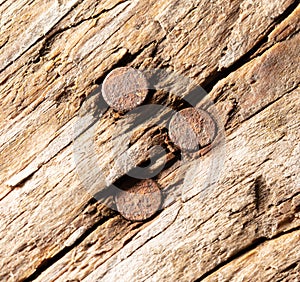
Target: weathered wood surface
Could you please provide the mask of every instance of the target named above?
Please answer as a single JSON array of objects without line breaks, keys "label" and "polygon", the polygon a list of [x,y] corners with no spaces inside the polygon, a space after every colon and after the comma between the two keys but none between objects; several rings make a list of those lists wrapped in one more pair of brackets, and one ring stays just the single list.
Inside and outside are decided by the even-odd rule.
[{"label": "weathered wood surface", "polygon": [[[299,48],[300,8],[293,0],[175,1],[25,1],[0,1],[0,87],[1,99],[0,140],[1,162],[0,249],[1,281],[177,281],[242,281],[275,281],[279,280],[298,281],[300,257],[299,224],[300,158]],[[216,184],[203,191],[207,175],[211,173],[209,164],[214,151],[203,152],[199,169],[187,176],[183,195],[174,202],[170,201],[156,217],[146,222],[131,222],[93,199],[81,182],[74,160],[74,126],[82,109],[82,103],[102,82],[107,73],[115,67],[129,65],[142,69],[162,68],[177,72],[203,86],[210,92],[208,98],[214,103],[206,109],[217,114],[225,130],[225,151],[220,178]],[[117,153],[106,140],[115,135],[116,124],[124,119],[109,109],[96,128],[103,173],[114,181],[127,171],[117,171],[111,176],[110,166]],[[159,176],[158,181],[163,190],[181,188],[185,171],[195,164],[192,160],[179,169],[179,162],[170,151],[170,158],[174,159],[173,166]],[[144,144],[154,142],[157,132],[150,130],[134,143],[140,150],[134,162],[139,163],[147,157]],[[150,102],[165,102],[176,110],[177,102],[165,93],[155,93]]]}]

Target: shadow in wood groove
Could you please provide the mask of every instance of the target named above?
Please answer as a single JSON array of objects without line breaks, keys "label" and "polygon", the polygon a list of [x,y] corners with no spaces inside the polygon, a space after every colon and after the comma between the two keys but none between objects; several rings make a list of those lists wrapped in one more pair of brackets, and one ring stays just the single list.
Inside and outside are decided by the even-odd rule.
[{"label": "shadow in wood groove", "polygon": [[[274,26],[279,24],[294,12],[294,10],[299,6],[298,1],[294,1],[286,10],[286,11],[279,16],[274,20],[274,25],[270,26],[265,36],[258,41],[251,49],[237,60],[229,67],[225,69],[211,73],[204,82],[202,86],[208,93],[212,90],[217,83],[239,69],[253,59],[253,58],[261,55],[261,53],[257,53],[262,46],[268,42],[268,37],[273,30]],[[272,44],[268,49],[272,48]],[[267,50],[263,50],[263,54],[264,52]]]},{"label": "shadow in wood groove", "polygon": [[[86,230],[71,246],[68,246],[64,248],[56,254],[53,257],[44,259],[41,263],[31,275],[21,281],[25,282],[29,282],[32,281],[38,277],[43,272],[54,264],[61,259],[73,249],[79,245],[92,233],[100,226],[110,219],[116,216],[116,213],[112,212],[109,216],[106,216],[101,219],[95,224]],[[94,202],[93,198],[89,203],[90,204]]]},{"label": "shadow in wood groove", "polygon": [[268,198],[270,193],[270,189],[271,188],[267,187],[266,181],[262,175],[258,177],[257,177],[254,182],[255,201],[256,208],[258,212],[265,209],[268,201]]},{"label": "shadow in wood groove", "polygon": [[199,279],[194,280],[195,282],[199,282],[216,272],[236,259],[237,259],[258,247],[262,244],[268,241],[270,241],[278,238],[284,235],[294,233],[292,232],[299,231],[300,227],[296,227],[289,230],[285,232],[280,233],[271,238],[261,237],[254,240],[252,244],[251,244],[247,247],[237,252],[237,253],[227,260],[221,263],[198,278]]},{"label": "shadow in wood groove", "polygon": [[[102,85],[104,80],[106,77],[113,69],[121,67],[130,66],[137,57],[142,54],[144,50],[145,50],[152,45],[152,44],[156,42],[154,41],[151,42],[141,48],[140,50],[133,54],[127,51],[127,52],[124,56],[108,69],[107,70],[106,72],[97,79],[95,80],[95,84],[100,85]],[[115,50],[116,53],[119,50]],[[119,49],[121,49],[120,47]]]},{"label": "shadow in wood groove", "polygon": [[[128,226],[126,222],[122,221],[120,217],[115,215],[116,214],[110,214],[98,215],[97,209],[93,209],[90,214],[89,212],[86,216],[88,219],[91,213],[91,215],[97,214],[95,215],[97,216],[93,217],[93,221],[89,220],[90,223],[86,223],[82,224],[83,223],[79,222],[79,227],[81,224],[82,232],[78,232],[78,236],[74,236],[74,240],[66,240],[66,235],[62,234],[61,237],[61,244],[59,249],[56,249],[55,253],[50,254],[49,253],[48,258],[42,253],[39,261],[40,265],[34,264],[34,261],[30,260],[30,254],[29,254],[25,252],[19,253],[14,254],[10,259],[9,264],[7,264],[9,270],[13,268],[15,264],[14,261],[16,261],[21,258],[21,259],[25,258],[26,259],[17,266],[21,267],[15,267],[13,272],[12,273],[16,278],[21,276],[18,275],[24,275],[23,277],[23,281],[31,281],[37,277],[39,277],[44,276],[45,272],[44,271],[46,270],[50,272],[55,273],[56,270],[58,265],[63,264],[66,259],[68,259],[70,254],[75,251],[83,245],[85,245],[86,241],[90,241],[89,240],[91,236],[92,232],[96,237],[99,229],[101,232],[102,230],[106,225],[108,223],[113,222],[117,222],[117,220],[120,224],[125,224],[123,225]],[[124,47],[121,52],[118,52],[118,56],[119,54],[121,58],[121,60],[116,63],[116,67],[119,63],[119,65],[124,65],[131,64],[138,67],[142,65],[139,65],[139,64],[141,57],[144,57],[144,55],[149,56],[148,54],[151,53],[150,57],[156,57],[157,48],[157,44],[159,44],[160,40],[157,42],[155,37],[156,37],[154,34],[154,38],[149,39],[153,42],[148,47],[148,45],[144,43],[145,47],[141,47],[137,52],[133,51],[128,47],[129,50],[122,52],[126,48]],[[253,59],[251,58],[258,56],[259,52],[263,53],[267,48],[266,46],[269,46],[270,42],[269,42],[265,46],[263,42],[267,42],[267,37],[265,36],[259,36],[258,34],[258,37],[256,37],[255,41],[261,39],[257,46],[256,46],[244,57],[236,64],[235,63],[233,68],[226,68],[224,69],[225,73],[224,74],[222,69],[218,73],[215,68],[213,72],[210,77],[212,78],[211,83],[211,88],[215,86],[212,83],[214,78],[219,79],[226,76],[226,69],[230,74],[230,71],[234,70],[234,67],[239,68],[240,68],[240,64],[243,64],[243,58],[245,61]],[[225,255],[223,258],[224,259],[220,258],[219,262],[225,261],[224,265],[229,262],[230,264],[230,260],[241,255],[244,255],[242,254],[248,251],[247,246],[250,249],[258,245],[262,242],[266,241],[271,240],[263,237],[260,239],[255,240],[255,237],[259,237],[259,234],[255,233],[253,234],[254,238],[251,238],[247,241],[249,244],[245,246],[245,244],[239,248],[235,247],[236,242],[229,242],[229,246],[231,244],[233,245],[232,249],[235,250],[235,256],[232,258]],[[260,211],[263,212],[264,208],[260,208],[268,205],[269,204],[262,201],[261,202],[262,195],[265,195],[263,180],[258,179],[255,184],[256,186],[257,192],[256,190],[257,197],[260,201],[257,202],[257,206]],[[9,250],[12,246],[13,248],[14,241],[10,240],[11,237],[4,237],[6,236],[5,231],[7,230],[4,230],[3,235],[5,244],[3,244],[5,248]],[[270,153],[271,149],[267,148],[270,144],[266,144],[264,140],[260,140],[258,137],[256,142],[258,147],[266,149],[266,154]],[[89,87],[93,85],[97,77],[97,75],[90,80],[85,83],[82,88],[85,88],[84,91],[89,91]],[[255,158],[257,157],[253,155],[253,168],[255,168],[257,172],[258,171],[260,170],[261,166],[259,163],[260,158]],[[173,159],[173,156],[168,164],[170,167],[176,164],[177,158],[178,160],[180,156],[180,152],[178,149],[177,153]],[[187,256],[187,262],[191,262],[192,264],[195,260],[194,259],[196,256],[196,263],[198,255],[196,254],[188,253]],[[16,230],[16,227],[23,222],[23,221],[27,219],[24,216],[24,219],[17,221],[13,224],[11,229],[8,229],[7,233],[12,231],[9,230]],[[68,101],[65,101],[65,96],[61,97],[57,96],[57,104],[61,103],[61,107],[64,107],[64,104],[67,104]],[[170,104],[172,107],[172,105],[177,109],[180,107],[188,107],[188,105],[184,105],[179,101],[174,101],[174,104],[172,104],[172,100]],[[53,247],[48,245],[53,244],[53,242],[49,242],[47,241],[42,243],[44,244],[41,247],[42,250],[50,250],[48,249]],[[80,209],[80,210],[75,213],[72,213],[71,216],[72,217],[76,214],[75,218],[77,221],[77,217],[81,219],[81,214],[85,214],[85,210]],[[213,271],[221,267],[222,266],[218,266],[211,264],[211,267],[206,269],[204,266],[204,270],[201,274],[205,277],[205,271],[209,270],[213,267],[215,269],[211,271]],[[169,96],[165,94],[163,96],[162,94],[159,96],[155,96],[154,98],[158,97],[162,99],[160,100],[156,100],[159,101],[164,101],[168,102],[168,100],[166,101],[167,100]],[[20,229],[20,233],[22,237],[23,237],[25,242],[29,240],[25,237],[27,234],[23,232],[28,230],[26,229]],[[278,162],[279,165],[284,164],[284,160],[277,158],[275,158],[275,152],[274,155],[274,162]],[[280,17],[282,18],[288,14],[288,10],[293,10],[291,9],[296,6],[294,2],[286,12],[285,10],[284,14]],[[231,175],[231,170],[230,168],[230,172],[228,168],[228,179],[230,180],[234,179],[235,175],[232,173]],[[133,244],[137,242],[135,238],[130,238],[125,241],[125,245],[132,241],[133,239]],[[42,49],[42,54],[39,56],[42,56],[46,54],[48,47],[51,48],[51,42],[47,42],[50,43],[50,46],[46,46],[44,51]],[[288,179],[283,179],[282,182],[282,186],[285,187],[284,185],[288,184],[291,181]],[[95,200],[92,201],[86,205],[87,208],[91,207],[94,208]],[[60,23],[59,26],[54,26],[52,32],[53,33],[65,23]],[[145,160],[145,162],[141,163],[141,167],[147,167],[149,163],[149,161]],[[245,155],[245,159],[240,163],[245,163],[249,160],[246,158],[251,157],[251,156],[250,152],[249,155]],[[235,145],[239,145],[241,143],[234,143],[235,141],[234,141],[230,143],[229,144],[230,147],[232,143],[232,148],[237,148],[233,146]],[[276,22],[271,25],[266,26],[269,29],[273,29],[275,24],[276,27]],[[50,181],[48,182],[47,180],[47,185],[49,182],[49,190],[50,192],[53,187],[53,186]],[[67,119],[67,117],[63,117],[62,121],[57,122],[57,125],[59,125]],[[11,159],[17,159],[18,155],[11,154]],[[240,171],[244,171],[248,168],[241,165]],[[252,219],[248,217],[248,215],[245,217],[247,221],[245,222],[251,222]],[[56,210],[54,210],[58,215],[60,211],[60,205]],[[286,222],[289,223],[289,218],[287,218],[286,221],[283,221],[282,224],[286,224]],[[245,131],[248,129],[245,127],[241,127],[241,131]],[[62,171],[65,172],[64,168],[63,164],[64,166],[63,159],[62,164]],[[231,111],[229,115],[234,115],[235,111]],[[253,132],[253,138],[256,138],[258,136]],[[168,246],[165,246],[167,251],[168,247],[172,248],[172,244]],[[287,155],[288,150],[286,151],[283,150],[284,155]],[[160,64],[159,60],[154,62],[151,64],[155,65],[155,62]],[[38,239],[44,239],[41,237],[45,234],[41,234]],[[72,189],[73,181],[72,183],[70,179],[70,186]],[[264,28],[264,33],[267,33],[269,31]],[[40,216],[35,216],[37,217],[33,217],[33,219],[37,218],[39,220]],[[111,68],[115,67],[110,65],[107,68],[111,69]],[[192,248],[193,250],[193,245],[191,245],[190,250],[186,250],[189,252]],[[187,225],[188,228],[192,227],[194,225]],[[265,171],[262,170],[261,173],[265,175]],[[176,183],[176,185],[180,181],[179,177]],[[231,232],[230,228],[229,227],[226,231]],[[225,241],[221,242],[219,244],[223,244],[227,242]],[[81,272],[81,270],[87,272],[87,270],[85,269],[80,269]],[[299,212],[299,204],[296,208]],[[291,263],[285,266],[287,267],[291,265],[293,264]],[[260,152],[263,156],[263,152],[258,151],[258,155]],[[259,43],[263,45],[262,47],[259,47]],[[179,222],[180,224],[180,218],[176,223],[175,225]],[[52,229],[56,228],[55,226],[51,226]],[[106,71],[106,69],[104,71],[100,71],[100,73],[102,73]],[[97,81],[101,83],[101,78]],[[167,178],[165,182],[170,182]],[[49,206],[51,206],[51,202],[48,202]],[[246,235],[247,237],[247,234],[243,233],[245,234],[241,234],[242,236]],[[168,272],[164,269],[164,274]],[[161,66],[165,67],[167,63],[166,61],[165,65]],[[262,119],[264,113],[262,113],[261,117]],[[288,126],[291,124],[294,125],[294,123],[289,123]],[[239,153],[238,149],[236,153],[236,155]],[[45,37],[44,36],[42,43],[43,41],[44,43]],[[34,212],[38,213],[39,209]],[[146,257],[145,261],[150,258]],[[236,136],[236,140],[240,137]],[[237,161],[241,159],[237,157]],[[56,165],[53,169],[57,169]],[[67,189],[69,185],[67,186],[65,185],[66,189]],[[273,220],[271,216],[269,220]],[[293,2],[293,0],[288,2],[289,3]],[[258,126],[253,129],[258,129]],[[145,227],[141,224],[142,228],[144,228]],[[150,63],[151,62],[151,58],[149,58]],[[280,177],[277,179],[281,181]],[[63,197],[59,198],[58,197],[59,200],[63,198]],[[106,216],[106,222],[104,217],[104,216]],[[56,238],[51,238],[55,240],[56,242]],[[65,241],[65,246],[63,245],[64,243],[63,241]],[[182,237],[186,236],[185,235],[184,233]],[[120,50],[117,47],[116,50]],[[16,207],[13,204],[12,207]],[[71,220],[72,223],[72,218],[67,221]],[[289,227],[290,226],[285,227],[288,229]],[[214,245],[210,246],[214,248]],[[78,91],[81,92],[80,88]],[[133,140],[136,142],[137,139]],[[280,147],[285,147],[283,146],[277,146]],[[194,195],[191,194],[192,198]],[[45,50],[45,54],[43,54],[43,53]],[[117,61],[119,57],[116,58]],[[276,108],[274,109],[280,109],[278,108],[280,107]],[[251,136],[251,131],[249,131]],[[26,278],[25,279],[26,276],[30,276]],[[273,51],[271,50],[266,50],[269,51]],[[209,81],[206,82],[209,84]],[[68,230],[65,232],[68,233]],[[276,47],[274,48],[272,49],[276,49]],[[47,84],[46,82],[46,86],[48,86]],[[269,120],[273,120],[275,119],[271,119]],[[46,177],[49,175],[45,175]],[[278,190],[279,192],[282,190]],[[186,201],[190,199],[190,198],[186,200]],[[226,236],[229,234],[225,234]],[[125,269],[126,273],[127,269]],[[198,274],[200,277],[200,273]],[[47,279],[43,280],[47,281]],[[290,107],[289,103],[288,106]],[[281,145],[282,143],[278,144]],[[185,204],[188,205],[189,203]],[[26,208],[25,204],[24,207]],[[14,234],[11,235],[15,236]],[[151,240],[152,238],[148,239]],[[160,238],[156,239],[159,240]],[[79,21],[78,24],[80,24]],[[50,37],[50,35],[47,36]],[[14,94],[14,92],[11,93]],[[236,93],[239,94],[239,92]],[[135,144],[134,141],[133,144]],[[193,207],[192,204],[191,207]],[[112,247],[115,248],[115,246]],[[195,255],[195,257],[192,256]],[[168,267],[168,265],[165,266]],[[141,55],[140,57],[138,56]],[[43,60],[45,59],[44,57]],[[106,76],[101,76],[104,77]],[[253,140],[256,141],[255,139]],[[272,148],[274,147],[269,147]],[[219,190],[222,191],[224,190]],[[241,249],[244,248],[246,249]],[[40,261],[43,260],[42,262]],[[114,268],[113,271],[115,270]],[[178,270],[177,268],[176,271]],[[42,275],[40,274],[43,273]],[[197,272],[196,275],[197,277]]]},{"label": "shadow in wood groove", "polygon": [[[82,0],[80,0],[71,7],[59,20],[51,29],[42,36],[38,38],[22,52],[15,58],[9,62],[2,68],[0,68],[0,74],[3,72],[16,61],[20,58],[30,50],[36,45],[43,40],[52,33],[56,26],[63,20],[75,9],[84,1]],[[37,57],[36,59],[33,60],[37,60]],[[47,45],[46,43],[45,45]]]}]

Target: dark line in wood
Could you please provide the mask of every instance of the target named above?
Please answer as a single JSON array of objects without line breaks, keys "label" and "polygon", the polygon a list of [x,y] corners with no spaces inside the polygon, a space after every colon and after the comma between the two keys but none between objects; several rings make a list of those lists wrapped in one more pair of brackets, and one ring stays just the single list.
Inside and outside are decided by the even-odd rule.
[{"label": "dark line in wood", "polygon": [[0,74],[3,72],[16,61],[25,54],[34,46],[41,41],[47,37],[47,35],[51,34],[51,33],[56,26],[65,18],[69,15],[70,11],[71,12],[80,5],[83,1],[84,0],[80,0],[82,1],[79,1],[72,7],[70,9],[66,14],[62,16],[54,26],[43,36],[39,38],[29,46],[17,57],[13,60],[9,62],[9,63],[5,65],[3,69],[0,69]]},{"label": "dark line in wood", "polygon": [[300,226],[298,226],[287,231],[279,233],[273,237],[271,238],[261,237],[254,240],[250,245],[239,251],[237,253],[227,260],[221,263],[204,274],[195,280],[193,281],[195,282],[199,282],[218,271],[223,267],[229,264],[236,259],[240,258],[241,257],[251,251],[255,249],[264,243],[270,241],[274,240],[284,235],[290,234],[297,231],[300,231]]},{"label": "dark line in wood", "polygon": [[262,188],[263,184],[264,181],[262,176],[260,176],[256,178],[254,182],[254,186],[255,202],[255,206],[257,211],[259,211],[261,207]]},{"label": "dark line in wood", "polygon": [[[259,49],[266,43],[268,42],[268,37],[273,30],[274,26],[279,24],[289,16],[293,13],[298,6],[298,1],[294,1],[282,14],[278,16],[270,26],[265,35],[247,52],[243,55],[229,67],[222,70],[213,72],[205,81],[201,86],[209,93],[218,82],[223,79],[229,76],[229,75],[237,70],[253,59],[254,55],[258,56],[262,54],[256,54]],[[268,51],[273,45],[267,49]]]},{"label": "dark line in wood", "polygon": [[56,254],[53,257],[44,259],[32,274],[26,278],[20,281],[25,282],[29,282],[34,280],[39,276],[47,269],[57,262],[70,252],[73,249],[83,242],[90,234],[94,232],[97,228],[103,224],[108,220],[112,218],[117,214],[113,213],[100,219],[99,221],[85,231],[75,242],[75,243],[70,246],[64,248]]},{"label": "dark line in wood", "polygon": [[[151,42],[147,44],[140,49],[135,53],[133,53],[127,52],[124,56],[123,58],[122,58],[113,65],[108,69],[107,68],[106,72],[97,79],[95,80],[95,84],[100,85],[102,85],[105,78],[111,70],[116,68],[123,67],[130,65],[142,52],[154,43],[155,43],[155,41],[151,41]],[[117,51],[122,48],[120,48],[115,51]]]},{"label": "dark line in wood", "polygon": [[[115,266],[119,265],[125,259],[131,256],[150,241],[158,236],[168,229],[176,220],[181,210],[182,206],[177,210],[177,213],[175,217],[170,224],[169,224],[159,232],[146,240],[143,244],[139,246],[135,249],[125,258],[118,262]],[[101,279],[104,276],[112,269],[110,268],[108,268],[102,275],[102,276],[97,278],[97,280]],[[126,240],[127,244],[130,243],[131,240]],[[125,246],[124,244],[123,248]],[[136,236],[135,234],[134,236]]]},{"label": "dark line in wood", "polygon": [[246,118],[239,123],[239,125],[240,125],[245,122],[249,120],[253,117],[262,112],[267,108],[271,106],[277,102],[285,96],[297,89],[300,86],[296,85],[285,93],[284,93],[280,96],[274,100],[270,102],[263,106],[255,112],[254,112]]},{"label": "dark line in wood", "polygon": [[289,272],[294,269],[299,265],[299,263],[300,259],[297,264],[297,262],[295,262],[293,263],[281,271],[281,273],[288,272]]},{"label": "dark line in wood", "polygon": [[[69,25],[63,28],[56,30],[55,29],[59,22],[53,27],[53,29],[46,35],[49,35],[47,39],[45,36],[46,41],[44,43],[42,47],[39,51],[39,55],[36,58],[29,62],[30,63],[38,63],[42,57],[43,57],[49,53],[50,49],[51,46],[57,36],[62,33],[70,29],[77,27],[83,23],[87,21],[99,18],[102,14],[106,13],[114,9],[119,5],[127,1],[124,1],[126,0],[119,2],[112,7],[108,9],[105,9],[98,13],[90,17],[82,19],[79,21],[71,25]],[[74,8],[74,9],[78,7],[78,5]],[[79,4],[83,3],[81,1]]]}]

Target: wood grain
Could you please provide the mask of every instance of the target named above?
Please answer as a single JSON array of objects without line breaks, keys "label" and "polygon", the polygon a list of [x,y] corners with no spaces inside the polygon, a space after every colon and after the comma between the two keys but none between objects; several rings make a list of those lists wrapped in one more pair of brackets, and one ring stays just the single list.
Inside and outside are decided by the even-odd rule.
[{"label": "wood grain", "polygon": [[[283,280],[297,282],[299,271],[299,193],[300,189],[299,166],[299,125],[300,121],[299,86],[300,6],[293,0],[173,1],[27,1],[0,1],[0,90],[1,96],[0,109],[0,251],[0,281],[196,281],[255,281]],[[185,164],[178,158],[176,148],[170,146],[168,156],[171,166],[156,177],[157,182],[168,197],[163,210],[150,220],[138,223],[125,220],[119,213],[93,198],[94,190],[89,190],[81,176],[93,177],[90,168],[93,150],[86,154],[79,165],[74,159],[77,144],[82,144],[94,134],[99,167],[110,184],[121,178],[133,167],[146,160],[148,147],[166,142],[167,134],[148,124],[139,132],[128,131],[134,139],[130,148],[121,143],[117,151],[109,140],[113,137],[122,138],[132,123],[130,117],[121,115],[110,109],[104,109],[96,125],[92,110],[88,108],[109,71],[119,66],[132,66],[141,70],[160,69],[178,74],[195,84],[203,86],[209,93],[199,105],[218,119],[220,135],[213,147],[199,155],[192,155]],[[176,111],[183,107],[177,98],[163,91],[150,92],[148,102],[166,105]],[[120,170],[113,170],[115,158],[128,152],[133,157],[131,165]],[[85,126],[94,125],[84,134],[76,127],[83,116],[88,119]],[[166,110],[160,113],[158,119],[169,114]],[[119,132],[120,124],[125,126]],[[219,174],[213,172],[222,168]]]}]

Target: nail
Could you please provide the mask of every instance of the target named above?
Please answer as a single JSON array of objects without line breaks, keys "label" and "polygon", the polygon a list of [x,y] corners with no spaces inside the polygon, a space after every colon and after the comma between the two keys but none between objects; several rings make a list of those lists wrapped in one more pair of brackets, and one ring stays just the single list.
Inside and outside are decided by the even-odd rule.
[{"label": "nail", "polygon": [[148,85],[147,80],[143,74],[143,73],[131,67],[121,67],[115,69],[108,74],[103,83],[102,87],[102,91],[103,97],[107,104],[114,109],[121,112],[128,111],[133,109],[142,103],[145,99],[147,95],[148,91]]},{"label": "nail", "polygon": [[195,151],[208,145],[212,142],[215,136],[216,132],[216,127],[215,123],[211,117],[206,111],[194,108],[186,108],[176,113],[171,119],[169,126],[169,135],[172,141],[178,146],[182,149],[190,151]]},{"label": "nail", "polygon": [[154,215],[160,208],[162,199],[161,192],[158,186],[154,180],[150,179],[146,179],[141,181],[140,181],[128,189],[126,190],[120,190],[118,194],[115,196],[115,200],[117,209],[123,217],[129,220],[134,221],[142,221],[147,219]]}]

